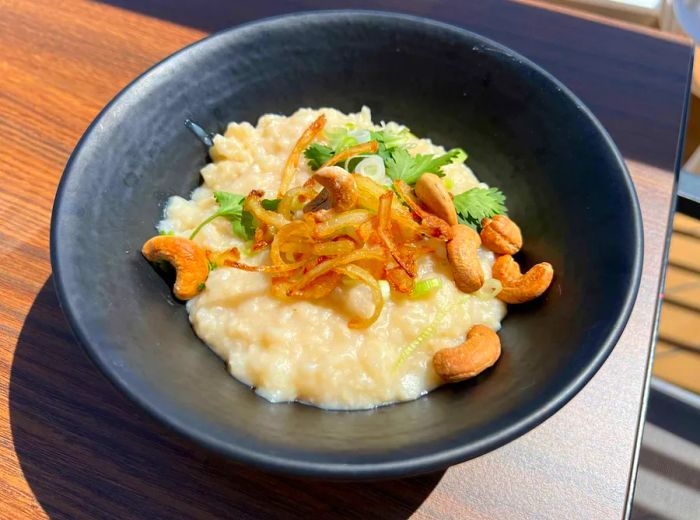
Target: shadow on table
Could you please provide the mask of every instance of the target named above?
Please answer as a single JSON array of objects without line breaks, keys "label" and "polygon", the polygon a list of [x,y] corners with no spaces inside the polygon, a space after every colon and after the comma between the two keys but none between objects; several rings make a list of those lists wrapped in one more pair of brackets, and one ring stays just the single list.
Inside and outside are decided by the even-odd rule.
[{"label": "shadow on table", "polygon": [[156,18],[164,19],[177,24],[212,32],[253,20],[295,12],[310,10],[339,9],[345,8],[395,10],[427,16],[437,8],[444,7],[438,2],[406,2],[406,0],[346,0],[326,2],[316,0],[259,0],[255,2],[235,2],[227,3],[220,0],[201,0],[194,2],[187,0],[100,0],[101,2]]},{"label": "shadow on table", "polygon": [[[337,0],[332,2],[316,0],[257,0],[253,2],[222,2],[218,0],[98,0],[102,3],[208,32],[213,32],[261,18],[301,11],[349,8],[394,11],[441,20],[473,30],[519,51],[552,73],[586,102],[612,136],[625,157],[668,170],[674,169],[678,133],[683,132],[685,105],[680,95],[688,92],[688,65],[692,47],[616,26],[503,0],[464,2],[449,0]],[[532,37],[534,27],[538,37]]]},{"label": "shadow on table", "polygon": [[188,518],[197,517],[234,518],[346,516],[361,518],[405,518],[415,511],[439,482],[443,473],[371,484],[321,482],[280,477],[245,468],[201,449],[156,423],[118,392],[94,366],[74,339],[58,305],[52,281],[49,277],[35,300],[25,322],[18,341],[11,371],[10,390],[10,418],[14,444],[23,472],[39,503],[51,518]]}]

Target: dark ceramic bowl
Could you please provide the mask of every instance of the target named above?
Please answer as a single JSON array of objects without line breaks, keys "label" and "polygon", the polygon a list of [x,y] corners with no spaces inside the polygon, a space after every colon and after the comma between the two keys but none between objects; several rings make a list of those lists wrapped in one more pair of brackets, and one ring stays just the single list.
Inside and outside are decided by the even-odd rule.
[{"label": "dark ceramic bowl", "polygon": [[[493,450],[533,428],[565,404],[590,379],[612,350],[630,313],[638,285],[642,255],[641,219],[635,192],[621,157],[607,133],[584,105],[549,74],[511,50],[462,29],[414,17],[364,12],[329,12],[288,16],[245,25],[211,36],[167,58],[129,85],[105,108],[84,135],[68,163],[55,202],[51,239],[52,266],[61,304],[78,337],[96,363],[117,386],[157,418],[202,445],[249,464],[286,473],[348,479],[390,477],[436,470]],[[168,286],[139,253],[141,244],[152,235],[168,195],[186,195],[201,182],[197,172],[207,161],[206,150],[182,124],[189,117],[211,130],[222,131],[229,121],[255,121],[264,112],[290,113],[299,107],[333,106],[344,111],[357,111],[364,103],[372,108],[375,120],[395,120],[447,147],[464,147],[470,154],[468,163],[481,179],[505,190],[512,217],[522,226],[526,239],[522,263],[548,260],[556,269],[555,281],[545,297],[531,304],[511,307],[502,330],[503,356],[496,366],[474,380],[442,388],[414,402],[358,412],[332,412],[298,404],[270,404],[228,375],[224,363],[192,333],[184,305],[173,300]],[[616,233],[603,232],[614,220]]]}]

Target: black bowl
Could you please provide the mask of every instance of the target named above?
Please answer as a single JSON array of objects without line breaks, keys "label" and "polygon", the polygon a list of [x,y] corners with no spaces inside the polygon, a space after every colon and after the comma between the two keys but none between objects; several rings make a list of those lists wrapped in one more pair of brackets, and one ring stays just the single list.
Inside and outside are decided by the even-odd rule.
[{"label": "black bowl", "polygon": [[[513,51],[470,32],[444,24],[407,16],[366,12],[327,12],[287,16],[249,24],[211,36],[165,59],[124,89],[89,127],[67,165],[56,199],[51,234],[52,266],[61,304],[80,341],[105,374],[133,399],[162,421],[204,446],[244,462],[275,471],[346,479],[390,477],[430,471],[483,454],[525,433],[563,406],[595,373],[614,346],[629,315],[638,286],[642,256],[641,219],[633,185],[614,143],[588,109],[552,76]],[[449,147],[463,147],[470,153],[468,163],[482,180],[505,190],[512,217],[522,226],[526,240],[521,262],[551,261],[557,273],[547,296],[534,303],[512,307],[501,332],[504,354],[494,369],[465,384],[447,386],[413,402],[358,412],[332,412],[298,404],[270,404],[230,377],[223,363],[192,333],[183,304],[175,302],[168,287],[139,253],[141,244],[152,235],[168,195],[186,195],[201,182],[197,173],[207,160],[206,150],[182,124],[189,117],[211,130],[223,131],[228,121],[253,121],[268,111],[289,114],[299,107],[333,106],[344,111],[357,111],[364,103],[372,108],[375,119],[405,122],[414,132]]]}]

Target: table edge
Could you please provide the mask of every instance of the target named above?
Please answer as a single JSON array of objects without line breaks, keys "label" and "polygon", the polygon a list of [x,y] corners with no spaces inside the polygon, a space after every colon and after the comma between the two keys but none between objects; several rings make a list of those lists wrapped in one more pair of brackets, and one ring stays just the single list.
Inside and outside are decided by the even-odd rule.
[{"label": "table edge", "polygon": [[694,46],[690,46],[688,69],[686,73],[686,89],[681,120],[681,131],[678,138],[676,150],[676,158],[673,175],[672,197],[668,215],[661,266],[657,288],[657,294],[651,333],[647,350],[647,359],[642,390],[633,451],[623,513],[623,519],[629,519],[633,505],[643,433],[646,418],[653,364],[655,357],[655,344],[658,334],[661,307],[663,302],[661,295],[665,284],[671,240],[673,232],[673,220],[676,213],[677,201],[678,180],[685,140],[685,133],[688,121],[694,58]]}]

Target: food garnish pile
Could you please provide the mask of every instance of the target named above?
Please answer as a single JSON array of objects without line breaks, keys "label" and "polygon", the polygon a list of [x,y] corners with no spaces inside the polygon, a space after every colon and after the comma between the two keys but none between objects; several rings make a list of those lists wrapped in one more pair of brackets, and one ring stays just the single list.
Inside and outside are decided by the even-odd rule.
[{"label": "food garnish pile", "polygon": [[[417,261],[421,256],[445,248],[456,287],[465,294],[485,290],[510,305],[527,302],[541,295],[552,282],[553,267],[544,261],[523,272],[513,256],[524,245],[520,228],[506,215],[505,198],[498,189],[476,187],[452,197],[443,181],[441,168],[455,161],[464,161],[467,155],[459,148],[440,155],[411,154],[405,145],[407,129],[351,132],[346,129],[323,130],[327,120],[322,114],[301,134],[284,164],[277,199],[265,199],[261,191],[254,190],[246,195],[215,191],[219,209],[194,229],[189,238],[165,234],[150,238],[141,251],[150,262],[167,261],[176,268],[175,295],[182,301],[197,296],[204,288],[210,270],[223,266],[269,274],[273,296],[285,300],[324,298],[349,279],[369,286],[375,308],[370,316],[351,318],[348,328],[369,328],[379,316],[390,291],[415,298],[427,295],[440,286],[441,279],[431,278],[417,281]],[[444,381],[453,382],[473,377],[496,362],[501,352],[499,336],[486,325],[474,325],[461,345],[440,350],[433,357],[433,368]],[[192,241],[202,228],[217,217],[230,220],[235,234],[249,242],[251,252],[269,250],[269,264],[253,265],[242,262],[238,248],[214,255]],[[481,245],[497,254],[488,286],[476,252]],[[294,185],[295,175],[303,156],[315,174],[303,185]],[[400,357],[410,354],[411,346]]]}]

